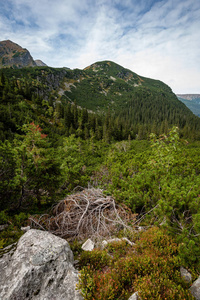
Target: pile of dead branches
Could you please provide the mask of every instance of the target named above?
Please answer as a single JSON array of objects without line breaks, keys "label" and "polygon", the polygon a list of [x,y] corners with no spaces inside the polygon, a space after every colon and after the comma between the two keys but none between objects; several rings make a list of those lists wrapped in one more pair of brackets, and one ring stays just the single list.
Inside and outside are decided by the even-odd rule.
[{"label": "pile of dead branches", "polygon": [[110,236],[121,230],[131,229],[128,224],[134,223],[136,216],[131,213],[131,211],[124,206],[119,206],[111,196],[105,196],[102,190],[92,188],[90,189],[86,189],[80,192],[68,196],[54,207],[50,215],[43,215],[39,217],[31,217],[30,219],[32,228],[37,228],[50,231],[54,234],[64,238],[72,240],[76,238],[81,240],[90,237],[95,237],[96,239],[107,236]]}]

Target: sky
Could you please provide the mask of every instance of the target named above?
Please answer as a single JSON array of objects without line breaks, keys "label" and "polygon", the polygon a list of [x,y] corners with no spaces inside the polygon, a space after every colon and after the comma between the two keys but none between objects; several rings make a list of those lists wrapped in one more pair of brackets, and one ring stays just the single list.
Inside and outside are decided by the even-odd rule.
[{"label": "sky", "polygon": [[98,61],[111,60],[132,71],[142,76],[160,80],[169,85],[175,94],[183,94],[187,93],[200,94],[200,0],[55,0],[0,0],[0,41],[10,40],[29,50],[34,59],[40,59],[50,67],[65,67],[82,69]]}]

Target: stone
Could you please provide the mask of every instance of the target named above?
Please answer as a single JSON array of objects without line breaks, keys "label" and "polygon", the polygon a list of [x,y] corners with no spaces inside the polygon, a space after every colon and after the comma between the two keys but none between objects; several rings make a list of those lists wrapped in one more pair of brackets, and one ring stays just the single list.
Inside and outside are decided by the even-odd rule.
[{"label": "stone", "polygon": [[141,297],[139,297],[138,292],[136,292],[127,300],[141,300]]},{"label": "stone", "polygon": [[25,226],[27,227],[21,227],[21,230],[24,232],[26,232],[31,229],[30,226]]},{"label": "stone", "polygon": [[101,244],[102,248],[104,248],[110,243],[125,241],[130,245],[132,246],[135,244],[133,243],[125,237],[122,238],[115,238],[107,240],[103,240]]},{"label": "stone", "polygon": [[190,288],[191,289],[189,289],[191,293],[195,298],[196,300],[200,300],[200,275],[196,281],[194,281],[194,282]]},{"label": "stone", "polygon": [[83,299],[76,287],[78,280],[78,271],[76,271],[73,265],[73,254],[67,241],[47,232],[39,230],[33,229],[29,230],[21,237],[13,254],[9,253],[4,254],[0,259],[0,268],[1,272],[0,281],[0,299],[9,300],[19,300],[24,299],[31,300],[59,300],[63,299],[68,300],[81,300]]},{"label": "stone", "polygon": [[184,268],[181,266],[180,269],[181,276],[183,280],[185,283],[189,283],[192,282],[192,277],[190,273]]},{"label": "stone", "polygon": [[93,241],[90,239],[88,239],[82,246],[81,248],[85,251],[92,251],[93,250],[95,245]]}]

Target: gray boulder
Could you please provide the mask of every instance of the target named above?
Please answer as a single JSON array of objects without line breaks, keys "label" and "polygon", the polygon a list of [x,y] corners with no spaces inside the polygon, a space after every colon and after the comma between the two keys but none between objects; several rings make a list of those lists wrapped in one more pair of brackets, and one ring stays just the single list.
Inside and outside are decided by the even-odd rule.
[{"label": "gray boulder", "polygon": [[189,290],[190,290],[191,294],[195,297],[196,300],[200,300],[200,275],[199,277],[192,285]]},{"label": "gray boulder", "polygon": [[0,300],[19,300],[23,299],[44,300],[79,300],[83,299],[76,287],[78,280],[78,274],[73,265],[73,254],[69,246],[68,242],[47,232],[31,229],[22,236],[19,241],[16,249],[13,254],[9,253],[5,254],[0,260],[0,268],[1,272],[0,281]]}]

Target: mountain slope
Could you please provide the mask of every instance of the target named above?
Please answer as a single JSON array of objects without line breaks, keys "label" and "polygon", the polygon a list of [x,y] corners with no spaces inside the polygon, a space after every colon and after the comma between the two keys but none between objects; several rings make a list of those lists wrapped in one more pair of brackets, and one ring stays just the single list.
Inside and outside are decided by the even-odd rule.
[{"label": "mountain slope", "polygon": [[200,123],[189,109],[178,99],[169,86],[160,81],[147,78],[140,76],[133,72],[111,61],[103,61],[91,65],[83,70],[70,70],[66,71],[66,75],[64,81],[61,94],[67,100],[71,102],[75,102],[79,105],[95,112],[104,113],[108,111],[129,122],[131,127],[140,124],[149,127],[153,125],[159,127],[163,124],[174,125],[184,128],[186,125]]},{"label": "mountain slope", "polygon": [[178,99],[184,103],[195,115],[200,116],[200,94],[177,94]]},{"label": "mountain slope", "polygon": [[[196,116],[181,102],[167,85],[160,81],[143,77],[111,61],[104,61],[93,64],[82,70],[78,69],[40,67],[15,69],[7,68],[1,70],[1,77],[4,76],[8,79],[0,78],[0,84],[2,84],[2,97],[4,105],[2,109],[2,119],[4,118],[7,125],[5,131],[9,130],[8,118],[12,119],[13,132],[15,132],[16,125],[20,125],[26,122],[35,121],[40,124],[44,124],[43,128],[49,123],[48,128],[60,133],[68,135],[72,133],[85,138],[95,135],[99,139],[103,138],[109,140],[113,138],[118,140],[130,138],[147,138],[150,132],[154,132],[160,134],[168,131],[169,127],[175,125],[179,127],[183,136],[186,137],[199,138],[200,126],[200,119]],[[20,119],[21,124],[15,124],[19,118],[18,116],[24,107],[24,114]],[[10,115],[11,103],[14,110]],[[93,117],[87,115],[92,111]],[[77,108],[82,108],[77,113]]]},{"label": "mountain slope", "polygon": [[26,67],[34,67],[40,65],[40,66],[44,66],[45,64],[41,61],[40,60],[34,61],[29,51],[28,50],[23,48],[17,44],[9,40],[4,41],[0,42],[0,68],[7,67],[21,68]]},{"label": "mountain slope", "polygon": [[47,66],[45,63],[40,60],[35,60],[36,65],[39,66],[44,67],[42,66]]},{"label": "mountain slope", "polygon": [[134,100],[138,94],[147,94],[143,96],[147,96],[154,92],[158,96],[163,96],[171,99],[171,103],[175,101],[178,106],[185,107],[181,105],[172,91],[167,85],[160,81],[142,77],[131,71],[122,67],[114,62],[106,61],[96,63],[82,70],[69,70],[66,75],[65,82],[64,95],[68,97],[68,99],[72,101],[76,100],[78,104],[87,108],[95,110],[112,109],[120,109],[120,106],[125,106],[130,100]]},{"label": "mountain slope", "polygon": [[98,62],[82,70],[69,70],[66,75],[65,84],[64,95],[68,97],[72,101],[76,100],[78,104],[87,108],[95,111],[120,108],[120,105],[124,107],[129,100],[133,98],[134,94],[151,91],[151,92],[164,93],[174,97],[174,95],[169,87],[163,83],[157,80],[154,80],[142,77],[131,71],[111,61],[104,61],[102,62]]}]

